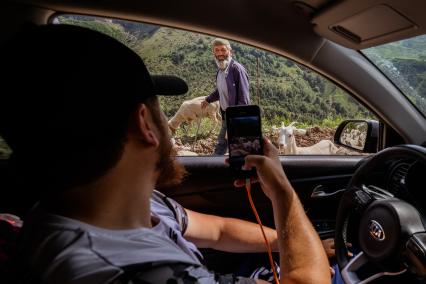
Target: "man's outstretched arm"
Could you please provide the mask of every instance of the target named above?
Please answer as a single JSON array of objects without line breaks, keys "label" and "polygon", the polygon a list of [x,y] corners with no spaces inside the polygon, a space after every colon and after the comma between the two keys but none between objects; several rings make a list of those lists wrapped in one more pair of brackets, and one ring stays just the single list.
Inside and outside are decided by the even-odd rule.
[{"label": "man's outstretched arm", "polygon": [[[274,214],[274,219],[277,231],[277,239],[280,255],[281,283],[330,283],[330,275],[327,258],[319,237],[306,215],[296,193],[285,175],[278,157],[278,150],[265,138],[264,149],[265,156],[251,155],[246,157],[246,168],[256,167],[259,181],[265,194],[269,197],[272,203]],[[235,183],[240,186],[244,184],[242,180]]]},{"label": "man's outstretched arm", "polygon": [[[258,224],[238,219],[223,217],[200,213],[185,208],[188,216],[188,227],[184,234],[185,238],[193,243],[200,248],[212,248],[223,251],[241,253],[262,252],[266,252],[266,246]],[[273,251],[278,252],[277,234],[275,229],[264,226],[264,230]],[[321,241],[322,245],[326,252],[327,258],[335,257],[334,244],[334,239],[329,238]]]},{"label": "man's outstretched arm", "polygon": [[217,88],[212,92],[212,93],[205,98],[205,101],[209,103],[211,103],[215,101],[218,101],[219,99],[219,92]]},{"label": "man's outstretched arm", "polygon": [[[278,235],[274,229],[266,228],[265,232],[274,250],[280,248],[281,280],[287,283],[330,283],[330,275],[327,258],[321,242],[316,232],[305,214],[302,206],[297,196],[287,178],[280,163],[277,150],[270,142],[266,141],[264,146],[265,156],[248,156],[245,161],[248,167],[255,166],[258,172],[259,180],[266,195],[271,199],[274,211],[274,217]],[[209,215],[187,210],[189,219],[188,226],[184,236],[189,240],[194,242],[197,246],[213,248],[220,250],[235,252],[256,252],[265,251],[262,235],[257,224],[236,219]],[[237,181],[236,186],[244,186],[244,181]]]},{"label": "man's outstretched arm", "polygon": [[[232,252],[266,252],[265,243],[258,224],[233,218],[228,218],[199,213],[186,209],[188,216],[188,227],[185,232],[184,237],[195,244],[198,248],[212,248],[223,251]],[[276,231],[268,227],[264,227],[265,233],[271,245],[273,251],[278,251],[277,236]]]}]

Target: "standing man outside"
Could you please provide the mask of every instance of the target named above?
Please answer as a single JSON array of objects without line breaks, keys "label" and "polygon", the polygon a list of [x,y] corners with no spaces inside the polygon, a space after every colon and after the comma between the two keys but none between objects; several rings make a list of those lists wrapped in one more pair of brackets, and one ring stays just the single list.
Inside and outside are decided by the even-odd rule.
[{"label": "standing man outside", "polygon": [[212,43],[212,49],[218,69],[216,77],[216,88],[201,104],[202,110],[210,103],[219,100],[222,117],[222,124],[214,154],[217,155],[224,155],[227,150],[227,143],[226,134],[227,130],[225,116],[225,111],[228,106],[245,105],[250,105],[249,88],[249,81],[247,72],[243,66],[234,59],[232,57],[232,49],[228,40],[219,38],[215,38]]}]

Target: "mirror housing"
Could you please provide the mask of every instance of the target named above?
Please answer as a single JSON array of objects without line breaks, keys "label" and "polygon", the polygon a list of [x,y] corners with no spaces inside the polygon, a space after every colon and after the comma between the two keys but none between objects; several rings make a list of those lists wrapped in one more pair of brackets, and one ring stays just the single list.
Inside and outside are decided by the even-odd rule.
[{"label": "mirror housing", "polygon": [[340,124],[336,130],[334,137],[334,144],[336,145],[345,147],[355,151],[366,153],[378,153],[379,133],[380,125],[378,121],[372,120],[345,120]]}]

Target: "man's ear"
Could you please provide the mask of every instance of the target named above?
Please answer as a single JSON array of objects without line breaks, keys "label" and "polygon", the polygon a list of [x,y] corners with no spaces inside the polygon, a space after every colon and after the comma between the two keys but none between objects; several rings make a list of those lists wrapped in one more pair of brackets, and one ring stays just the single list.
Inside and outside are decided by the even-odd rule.
[{"label": "man's ear", "polygon": [[151,116],[152,114],[145,104],[139,104],[136,115],[136,135],[146,143],[151,146],[158,147],[160,142],[159,141],[157,134],[154,130],[155,129],[153,120]]}]

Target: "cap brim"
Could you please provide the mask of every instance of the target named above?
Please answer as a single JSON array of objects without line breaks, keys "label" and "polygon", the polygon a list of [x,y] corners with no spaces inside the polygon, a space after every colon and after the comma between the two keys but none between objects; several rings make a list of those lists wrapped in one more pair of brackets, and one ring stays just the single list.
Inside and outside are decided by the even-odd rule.
[{"label": "cap brim", "polygon": [[176,76],[168,75],[152,75],[151,77],[153,81],[154,85],[154,91],[156,95],[171,96],[180,95],[185,94],[188,90],[188,86],[185,81],[180,78]]}]

